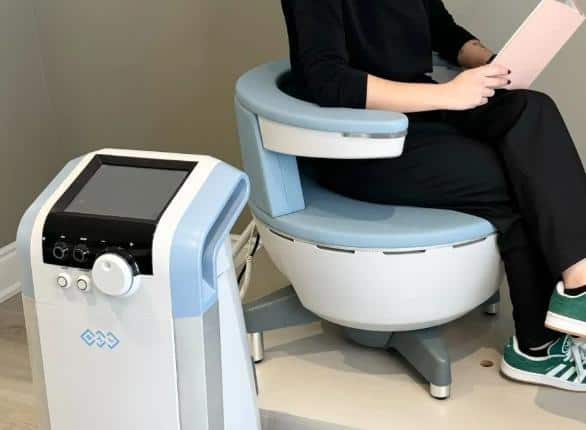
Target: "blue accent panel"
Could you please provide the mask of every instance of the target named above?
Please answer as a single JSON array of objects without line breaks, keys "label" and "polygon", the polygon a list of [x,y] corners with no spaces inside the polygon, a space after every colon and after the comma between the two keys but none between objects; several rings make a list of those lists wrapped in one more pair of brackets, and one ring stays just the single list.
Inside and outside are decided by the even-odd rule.
[{"label": "blue accent panel", "polygon": [[296,157],[265,150],[263,146],[257,117],[243,107],[236,101],[235,105],[238,122],[240,142],[245,169],[250,176],[252,187],[252,203],[273,216],[279,216],[303,210],[305,206]]},{"label": "blue accent panel", "polygon": [[236,98],[247,109],[257,115],[276,122],[302,128],[321,131],[345,133],[407,133],[408,125],[408,118],[401,113],[360,109],[330,108],[322,108],[314,104],[293,98],[280,90],[277,85],[278,80],[290,69],[289,61],[281,61],[257,67],[241,77],[236,86]]},{"label": "blue accent panel", "polygon": [[189,206],[176,229],[171,247],[170,278],[173,313],[175,319],[201,316],[217,302],[217,281],[216,264],[219,252],[248,199],[250,186],[248,179],[243,173],[224,163],[219,163],[212,171],[199,192]]},{"label": "blue accent panel", "polygon": [[35,221],[41,208],[79,163],[82,158],[81,156],[69,162],[50,183],[26,211],[19,224],[17,234],[17,251],[21,266],[21,287],[23,295],[30,298],[34,298],[34,290],[33,286],[30,248],[32,237],[32,232]]},{"label": "blue accent panel", "polygon": [[279,217],[271,217],[260,208],[250,205],[255,216],[270,227],[286,235],[303,240],[334,246],[357,248],[370,248],[391,249],[432,247],[477,240],[495,233],[495,229],[487,220],[454,211],[374,204],[346,198],[321,187],[311,180],[304,178],[303,184],[306,200],[306,209],[300,212]]}]

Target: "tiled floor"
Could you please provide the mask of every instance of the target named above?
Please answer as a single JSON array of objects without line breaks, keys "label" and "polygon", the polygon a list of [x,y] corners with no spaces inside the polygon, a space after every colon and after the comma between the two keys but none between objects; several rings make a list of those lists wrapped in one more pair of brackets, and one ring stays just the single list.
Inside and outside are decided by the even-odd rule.
[{"label": "tiled floor", "polygon": [[[429,397],[426,384],[398,357],[384,352],[360,348],[346,341],[336,327],[326,324],[319,324],[269,333],[266,338],[267,357],[258,369],[264,430],[307,429],[316,430],[365,429],[497,429],[502,430],[526,428],[532,430],[545,429],[574,430],[586,428],[586,396],[510,382],[499,376],[498,367],[486,368],[480,366],[481,360],[491,360],[498,364],[500,349],[511,329],[510,306],[506,302],[500,318],[490,318],[477,311],[444,329],[454,361],[454,382],[452,399],[439,402]],[[34,412],[22,311],[19,299],[13,299],[0,306],[0,430],[34,429]]]}]

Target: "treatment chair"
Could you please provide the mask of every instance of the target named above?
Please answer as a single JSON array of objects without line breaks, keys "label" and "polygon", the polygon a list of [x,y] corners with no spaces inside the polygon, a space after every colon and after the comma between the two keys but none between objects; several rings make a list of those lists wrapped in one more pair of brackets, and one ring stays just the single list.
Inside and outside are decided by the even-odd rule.
[{"label": "treatment chair", "polygon": [[[252,184],[250,206],[265,249],[276,266],[290,281],[291,286],[245,306],[246,328],[252,337],[254,361],[263,360],[263,332],[323,319],[343,327],[351,340],[365,346],[396,350],[429,381],[431,396],[441,399],[449,398],[452,379],[448,351],[436,327],[465,315],[484,303],[488,314],[496,314],[499,288],[503,275],[494,227],[486,220],[454,211],[373,204],[347,198],[321,187],[303,163],[303,157],[338,159],[367,159],[401,157],[408,128],[408,118],[400,113],[366,110],[322,108],[287,95],[281,88],[289,77],[289,61],[279,61],[253,69],[240,78],[236,87],[235,103],[243,161]],[[457,69],[435,58],[435,78],[444,80],[455,73]]]}]

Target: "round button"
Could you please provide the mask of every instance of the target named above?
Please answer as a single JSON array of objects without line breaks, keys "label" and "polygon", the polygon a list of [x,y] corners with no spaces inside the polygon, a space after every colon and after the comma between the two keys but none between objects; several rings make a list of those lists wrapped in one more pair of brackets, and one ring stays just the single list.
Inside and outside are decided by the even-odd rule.
[{"label": "round button", "polygon": [[90,279],[86,276],[81,276],[76,280],[76,285],[79,290],[83,292],[88,292],[91,288],[91,283]]},{"label": "round button", "polygon": [[71,285],[71,279],[70,275],[66,273],[63,273],[58,275],[57,280],[57,285],[61,288],[65,289],[70,287]]},{"label": "round button", "polygon": [[133,269],[127,260],[121,256],[113,253],[107,253],[102,255],[95,261],[92,272],[93,283],[98,290],[107,295],[118,297],[132,294],[138,287],[138,280],[135,279]]}]

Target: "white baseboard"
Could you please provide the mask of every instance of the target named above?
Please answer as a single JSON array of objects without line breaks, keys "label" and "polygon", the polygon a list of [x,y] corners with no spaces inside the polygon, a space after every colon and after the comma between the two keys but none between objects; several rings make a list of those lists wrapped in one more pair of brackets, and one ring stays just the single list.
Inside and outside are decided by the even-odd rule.
[{"label": "white baseboard", "polygon": [[0,303],[2,303],[20,292],[20,283],[19,266],[17,260],[15,242],[0,249]]}]

